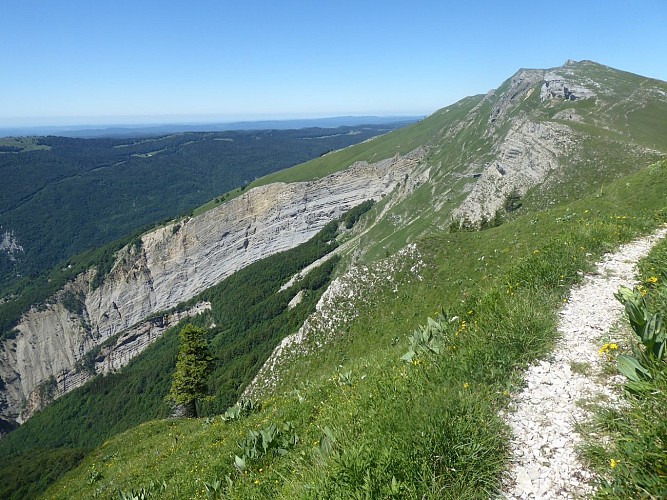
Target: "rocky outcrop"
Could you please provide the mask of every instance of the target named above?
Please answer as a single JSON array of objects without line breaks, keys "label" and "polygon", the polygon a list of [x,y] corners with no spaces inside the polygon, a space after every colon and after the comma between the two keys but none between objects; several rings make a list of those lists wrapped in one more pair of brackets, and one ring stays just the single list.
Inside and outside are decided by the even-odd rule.
[{"label": "rocky outcrop", "polygon": [[[582,118],[573,107],[556,113],[552,120],[532,119],[528,113],[516,110],[520,103],[528,99],[539,88],[543,109],[547,109],[552,100],[573,101],[595,97],[595,92],[576,80],[573,70],[574,62],[568,61],[563,67],[547,70],[520,70],[507,82],[508,88],[497,97],[495,92],[491,92],[483,99],[487,101],[497,99],[491,111],[485,136],[494,138],[492,149],[493,160],[482,165],[469,165],[474,181],[467,184],[468,193],[465,201],[451,214],[454,220],[468,220],[473,223],[485,218],[492,218],[497,210],[501,208],[506,197],[513,192],[523,195],[528,189],[545,181],[550,172],[561,167],[562,159],[572,155],[578,146],[577,139],[582,133],[574,133],[566,122],[583,122]],[[510,114],[512,118],[508,132],[503,136],[498,136]]]},{"label": "rocky outcrop", "polygon": [[576,145],[573,139],[573,135],[568,127],[554,122],[534,122],[524,117],[515,120],[505,139],[495,147],[495,160],[487,164],[471,186],[471,190],[465,200],[453,213],[453,219],[467,219],[471,221],[478,221],[483,217],[490,218],[501,208],[506,197],[513,191],[523,194],[531,187],[543,182],[550,172],[559,167],[559,158],[569,154]]},{"label": "rocky outcrop", "polygon": [[[24,251],[23,247],[19,245],[14,235],[13,231],[5,231],[0,234],[0,252],[6,253],[10,260],[15,261],[16,259],[16,254]],[[2,230],[1,226],[0,230]]]},{"label": "rocky outcrop", "polygon": [[[489,123],[491,126],[496,125],[502,121],[510,111],[520,102],[532,93],[533,87],[543,79],[544,75],[544,70],[529,70],[525,69],[517,72],[509,81],[509,89],[505,92],[503,92],[491,112]],[[490,98],[496,94],[490,93],[486,98]]]},{"label": "rocky outcrop", "polygon": [[[69,312],[60,301],[30,311],[23,319],[20,326],[21,330],[15,339],[5,341],[0,348],[0,377],[4,382],[0,395],[0,418],[10,421],[21,421],[20,414],[33,391],[67,367],[74,367],[78,360],[82,358],[86,351],[94,346],[94,341],[88,334],[77,316]],[[39,405],[34,400],[30,405]]]},{"label": "rocky outcrop", "polygon": [[[60,293],[47,305],[26,314],[17,327],[18,336],[0,346],[0,376],[5,386],[0,388],[0,419],[21,420],[30,413],[27,403],[37,388],[62,373],[70,373],[79,361],[92,349],[157,312],[167,310],[219,282],[236,271],[266,256],[292,248],[308,240],[327,223],[363,201],[371,198],[377,200],[393,192],[418,165],[426,152],[420,149],[405,156],[397,156],[372,164],[359,161],[346,170],[313,181],[287,184],[277,183],[251,189],[242,195],[198,216],[172,223],[143,235],[140,243],[125,247],[118,252],[114,266],[99,288],[92,289],[93,271],[80,275],[69,287],[81,300],[82,313],[74,313],[65,309]],[[75,385],[71,375],[62,392]]]},{"label": "rocky outcrop", "polygon": [[377,306],[376,299],[381,289],[398,297],[401,290],[407,283],[422,279],[421,272],[426,266],[416,245],[411,243],[394,255],[379,261],[369,266],[363,265],[350,267],[346,273],[332,281],[317,303],[315,312],[306,320],[298,331],[284,338],[275,349],[252,381],[244,391],[242,398],[255,399],[270,394],[281,381],[283,370],[315,352],[336,338],[345,334],[348,324],[354,320],[364,306],[359,304],[359,297],[365,297],[364,305]]},{"label": "rocky outcrop", "polygon": [[[186,311],[169,313],[153,317],[124,331],[119,335],[97,347],[92,340],[85,342],[85,331],[83,341],[79,346],[88,345],[88,350],[80,348],[79,354],[74,356],[76,362],[68,369],[64,368],[39,384],[30,393],[17,421],[21,423],[28,419],[34,412],[42,409],[59,397],[84,384],[98,374],[108,374],[119,370],[130,362],[133,357],[142,352],[168,329],[178,324],[182,319],[195,316],[211,308],[210,302],[202,302]],[[36,379],[22,378],[26,388],[35,384]],[[50,351],[54,348],[46,345],[44,350]],[[60,307],[56,304],[50,307]]]},{"label": "rocky outcrop", "polygon": [[556,72],[550,71],[545,74],[544,78],[544,82],[541,88],[540,97],[542,102],[555,98],[571,101],[595,97],[595,93],[591,90],[581,85],[575,84]]}]

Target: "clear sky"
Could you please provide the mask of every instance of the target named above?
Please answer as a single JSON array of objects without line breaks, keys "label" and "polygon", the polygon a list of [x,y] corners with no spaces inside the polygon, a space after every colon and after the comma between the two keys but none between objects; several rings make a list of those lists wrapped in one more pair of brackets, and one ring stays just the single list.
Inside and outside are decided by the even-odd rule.
[{"label": "clear sky", "polygon": [[335,116],[340,115],[425,115],[468,95],[481,93],[497,86],[521,67],[545,68],[562,65],[567,59],[589,59],[621,69],[667,81],[667,0],[502,1],[284,0],[158,0],[2,0],[0,11],[0,126],[166,122]]}]

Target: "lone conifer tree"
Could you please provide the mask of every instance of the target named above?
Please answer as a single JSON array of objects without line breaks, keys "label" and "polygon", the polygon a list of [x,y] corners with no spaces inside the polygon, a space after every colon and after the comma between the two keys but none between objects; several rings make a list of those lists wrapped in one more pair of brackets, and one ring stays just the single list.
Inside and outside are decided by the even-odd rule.
[{"label": "lone conifer tree", "polygon": [[196,401],[206,396],[207,388],[206,379],[211,370],[213,358],[210,354],[205,330],[189,324],[180,331],[180,346],[171,388],[166,398],[173,404],[172,417],[197,417]]}]

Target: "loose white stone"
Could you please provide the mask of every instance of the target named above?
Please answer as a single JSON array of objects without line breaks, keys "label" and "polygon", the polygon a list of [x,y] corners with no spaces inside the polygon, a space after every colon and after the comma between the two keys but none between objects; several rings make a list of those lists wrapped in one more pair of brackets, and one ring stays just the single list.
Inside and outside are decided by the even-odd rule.
[{"label": "loose white stone", "polygon": [[[605,361],[597,351],[604,342],[602,338],[622,316],[623,306],[613,297],[621,285],[632,286],[634,278],[634,264],[648,253],[656,242],[667,235],[667,228],[662,228],[654,234],[623,246],[615,253],[606,255],[598,265],[596,272],[584,278],[583,282],[572,290],[560,316],[558,329],[560,337],[549,360],[540,361],[526,371],[526,389],[512,398],[517,410],[504,416],[513,431],[514,437],[511,441],[512,465],[505,480],[504,497],[510,499],[537,498],[573,498],[593,494],[593,474],[584,468],[578,458],[575,447],[582,439],[574,430],[574,423],[587,419],[588,413],[577,405],[578,400],[604,395],[611,401],[618,400],[613,391],[614,384],[622,383],[622,378],[601,376]],[[572,373],[571,363],[587,363],[587,375]]]}]

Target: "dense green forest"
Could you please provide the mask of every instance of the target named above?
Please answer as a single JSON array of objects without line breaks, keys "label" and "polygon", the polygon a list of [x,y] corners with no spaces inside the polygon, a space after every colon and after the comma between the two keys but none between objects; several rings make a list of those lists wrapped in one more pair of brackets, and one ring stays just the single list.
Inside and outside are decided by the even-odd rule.
[{"label": "dense green forest", "polygon": [[0,154],[0,243],[11,241],[22,248],[10,253],[0,250],[0,291],[6,291],[23,277],[35,278],[42,272],[85,250],[93,249],[163,220],[183,214],[211,199],[221,202],[223,193],[243,186],[259,177],[365,140],[393,129],[392,125],[279,130],[182,133],[150,138],[121,139],[115,138],[84,139],[48,136],[6,144]]},{"label": "dense green forest", "polygon": [[[42,491],[60,475],[76,465],[87,452],[112,436],[148,420],[167,417],[171,411],[164,399],[169,390],[178,350],[178,330],[184,325],[180,324],[165,333],[161,338],[119,372],[110,375],[97,377],[84,386],[64,396],[42,411],[37,413],[26,423],[0,440],[0,498],[30,498]],[[279,288],[301,269],[332,251],[336,246],[339,221],[327,225],[311,240],[293,249],[268,257],[241,270],[178,308],[185,309],[202,300],[211,301],[212,310],[188,321],[208,330],[211,351],[215,358],[213,371],[208,380],[211,397],[199,406],[200,415],[219,414],[234,403],[281,339],[297,330],[314,308],[330,278],[339,258],[332,257],[285,291]],[[290,309],[287,304],[300,291],[304,292],[302,302]]]}]

